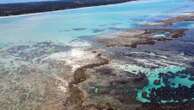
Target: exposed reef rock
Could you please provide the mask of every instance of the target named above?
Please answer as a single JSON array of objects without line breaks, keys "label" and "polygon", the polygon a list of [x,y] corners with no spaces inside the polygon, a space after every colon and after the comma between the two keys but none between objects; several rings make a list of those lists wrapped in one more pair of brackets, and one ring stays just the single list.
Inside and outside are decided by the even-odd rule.
[{"label": "exposed reef rock", "polygon": [[[97,37],[97,42],[106,46],[107,47],[129,47],[136,48],[138,44],[139,45],[148,44],[152,45],[155,44],[156,41],[160,41],[171,40],[172,38],[176,38],[184,36],[184,34],[186,30],[184,29],[149,29],[145,30],[132,30],[121,32],[114,34],[114,36],[110,38],[106,36],[112,36],[110,35],[105,36],[98,38]],[[134,33],[135,31],[135,35]]]},{"label": "exposed reef rock", "polygon": [[147,28],[155,28],[153,27],[158,28],[162,26],[164,28],[169,26],[173,26],[172,25],[177,23],[182,22],[194,21],[194,13],[192,12],[190,13],[186,13],[182,15],[166,19],[160,21],[155,23],[146,23],[145,26]]},{"label": "exposed reef rock", "polygon": [[[85,99],[86,97],[84,93],[86,91],[84,91],[79,87],[77,86],[81,83],[87,80],[87,76],[88,77],[86,73],[87,69],[92,69],[96,67],[104,65],[109,63],[109,60],[105,58],[101,57],[101,54],[97,54],[96,58],[97,60],[98,61],[90,64],[88,64],[79,68],[75,70],[73,80],[70,82],[69,87],[70,92],[69,90],[70,95],[67,99],[67,100],[64,105],[66,106],[64,107],[69,107],[66,109],[71,110],[86,110],[92,107],[94,108],[101,107],[99,106],[87,105],[83,105],[83,104],[86,99]],[[107,110],[111,109],[110,107],[106,108],[108,107],[103,107],[103,109]]]},{"label": "exposed reef rock", "polygon": [[86,80],[86,76],[85,71],[88,69],[92,69],[92,68],[107,64],[109,63],[109,60],[102,58],[101,59],[101,54],[98,54],[97,56],[98,60],[99,61],[92,64],[89,64],[77,69],[74,73],[74,82],[73,80],[72,84],[77,84],[81,82]]},{"label": "exposed reef rock", "polygon": [[194,21],[194,13],[187,13],[184,15],[180,16],[172,18],[171,18],[164,20],[160,21],[164,24],[162,25],[171,25],[177,22],[188,21]]}]

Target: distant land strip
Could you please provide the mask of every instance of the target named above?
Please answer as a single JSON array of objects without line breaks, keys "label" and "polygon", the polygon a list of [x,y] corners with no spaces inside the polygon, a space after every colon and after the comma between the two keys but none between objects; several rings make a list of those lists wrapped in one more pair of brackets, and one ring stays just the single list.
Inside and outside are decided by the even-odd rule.
[{"label": "distant land strip", "polygon": [[126,2],[133,1],[137,1],[135,0],[81,0],[65,1],[60,0],[56,1],[50,1],[34,2],[18,3],[14,3],[0,4],[0,16],[7,16],[16,15],[32,13],[44,12],[51,11],[60,10],[76,8],[84,7],[97,6],[102,5],[113,4]]}]

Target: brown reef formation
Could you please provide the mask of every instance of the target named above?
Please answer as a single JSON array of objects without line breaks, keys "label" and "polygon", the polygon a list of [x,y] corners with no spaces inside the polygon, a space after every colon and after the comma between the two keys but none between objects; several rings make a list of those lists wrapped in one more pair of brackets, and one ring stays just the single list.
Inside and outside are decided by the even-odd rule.
[{"label": "brown reef formation", "polygon": [[193,21],[194,19],[194,13],[189,13],[185,15],[184,15],[171,18],[164,20],[160,21],[164,24],[162,25],[172,25],[173,23],[185,21]]},{"label": "brown reef formation", "polygon": [[[112,61],[103,56],[104,52],[94,51],[93,52],[97,53],[95,59],[92,63],[86,64],[75,70],[72,80],[69,85],[69,96],[64,104],[67,110],[123,110],[134,109],[141,106],[136,100],[136,89],[144,87],[148,82],[147,78],[142,74],[135,75],[129,76],[131,74],[119,70],[112,67]],[[175,38],[184,36],[186,30],[182,29],[177,30],[167,29],[161,30],[157,29],[155,30],[131,30],[116,34],[114,34],[115,36],[111,38],[101,38],[97,39],[98,42],[103,44],[109,47],[131,47],[135,48],[137,45],[148,44],[153,44],[157,41],[163,41]],[[159,38],[163,35],[155,36],[159,33],[167,33],[164,38]]]},{"label": "brown reef formation", "polygon": [[72,80],[69,85],[69,96],[65,102],[64,101],[64,105],[65,109],[70,110],[125,110],[131,108],[135,108],[140,106],[140,104],[135,100],[136,88],[141,88],[148,83],[148,81],[144,75],[136,75],[132,77],[128,76],[130,74],[123,71],[119,71],[111,66],[111,61],[106,57],[99,53],[96,57],[97,61],[94,62],[81,67],[75,70],[73,79]]},{"label": "brown reef formation", "polygon": [[150,27],[155,26],[165,26],[163,27],[168,26],[170,26],[174,24],[175,23],[187,21],[193,21],[194,19],[194,13],[192,12],[190,13],[186,13],[182,15],[170,18],[165,19],[160,21],[156,23],[148,23],[143,26],[147,26]]},{"label": "brown reef formation", "polygon": [[[160,105],[151,103],[147,104],[142,104],[136,100],[136,93],[138,88],[141,88],[148,84],[148,80],[144,73],[140,71],[135,72],[131,72],[133,67],[129,67],[125,70],[113,65],[117,64],[122,66],[126,64],[146,66],[151,64],[155,65],[166,64],[175,64],[174,59],[179,60],[185,59],[181,56],[179,57],[173,56],[173,60],[170,59],[171,56],[160,56],[160,54],[141,52],[131,52],[122,53],[120,57],[129,57],[129,60],[121,61],[113,56],[117,53],[112,53],[106,50],[118,47],[129,48],[135,48],[139,45],[153,45],[158,42],[162,42],[175,39],[176,38],[183,37],[187,31],[187,29],[136,29],[132,30],[127,30],[98,37],[96,40],[97,43],[104,46],[97,48],[89,47],[89,49],[81,50],[84,48],[73,48],[61,46],[46,42],[42,44],[33,45],[32,47],[26,46],[20,46],[7,49],[5,53],[1,53],[3,56],[8,55],[4,58],[17,58],[16,65],[22,62],[21,61],[31,63],[28,68],[21,65],[21,71],[13,71],[17,73],[27,74],[22,78],[28,80],[30,84],[37,81],[37,85],[45,84],[40,78],[45,77],[46,84],[39,88],[41,91],[44,87],[44,91],[40,103],[36,109],[41,110],[184,110],[181,108],[189,108],[186,110],[192,110],[192,104],[168,105]],[[36,71],[29,73],[33,70],[28,71],[34,66],[31,65],[36,65],[33,67],[41,72]],[[0,103],[6,110],[9,103],[3,104]],[[31,93],[41,93],[35,89]],[[10,90],[19,91],[12,88],[6,91],[13,92]],[[18,86],[22,84],[25,86],[26,83],[20,83]],[[44,76],[38,76],[40,72]],[[3,96],[8,92],[2,92]],[[179,21],[184,19],[179,17]],[[158,59],[162,59],[162,62],[158,61]],[[16,78],[15,74],[13,74],[13,78]],[[26,104],[22,106],[24,110]],[[36,101],[33,96],[31,99]],[[46,70],[42,67],[47,67]],[[10,63],[14,63],[12,60]],[[18,94],[23,92],[20,92],[15,94]],[[30,105],[27,110],[30,109]],[[3,57],[1,60],[4,61]],[[33,77],[37,75],[37,77]]]},{"label": "brown reef formation", "polygon": [[109,38],[105,36],[111,36],[109,35],[104,36],[106,37],[101,38],[97,38],[97,42],[106,46],[107,47],[129,47],[136,48],[138,44],[139,45],[143,45],[147,44],[151,45],[155,44],[156,41],[161,41],[172,40],[172,38],[176,38],[184,36],[186,29],[149,29],[145,30],[131,30],[117,33],[112,36],[114,37]]},{"label": "brown reef formation", "polygon": [[[105,65],[109,63],[109,60],[105,58],[103,58],[102,59],[101,54],[97,54],[96,59],[97,57],[98,61],[90,64],[88,64],[79,68],[76,71],[75,69],[73,80],[70,82],[69,87],[69,91],[70,95],[67,99],[67,102],[64,103],[64,106],[67,107],[68,110],[90,110],[91,108],[95,109],[93,110],[101,108],[100,106],[90,105],[83,105],[84,101],[86,98],[84,91],[79,87],[78,87],[80,83],[81,83],[87,80],[87,77],[89,77],[86,73],[87,69],[92,69],[99,66]],[[105,110],[111,110],[110,106],[107,105],[102,107],[103,109],[106,108],[108,108]]]},{"label": "brown reef formation", "polygon": [[[125,71],[120,70],[112,66],[115,59],[114,60],[110,54],[107,58],[103,56],[104,52],[94,51],[98,53],[95,57],[97,60],[89,64],[84,65],[79,68],[75,70],[74,74],[73,79],[70,83],[69,88],[69,96],[65,102],[64,107],[68,110],[150,110],[154,109],[155,105],[150,104],[150,106],[143,105],[136,100],[136,89],[144,87],[148,82],[148,81],[145,75],[141,73],[134,75]],[[183,37],[188,29],[134,29],[132,30],[127,30],[111,34],[104,35],[97,38],[96,41],[97,43],[106,47],[107,48],[124,47],[135,48],[139,45],[154,45],[156,42],[172,40],[176,38]],[[158,105],[158,110],[162,110],[164,108],[169,108],[170,106]],[[173,107],[170,107],[171,110]]]},{"label": "brown reef formation", "polygon": [[[136,75],[118,69],[112,66],[115,59],[114,60],[110,54],[110,58],[106,59],[102,54],[105,52],[99,52],[96,57],[98,60],[92,63],[81,67],[75,70],[74,77],[69,86],[70,90],[69,92],[70,94],[68,98],[64,104],[67,110],[169,110],[177,110],[181,108],[185,107],[189,109],[192,108],[189,104],[172,105],[168,105],[162,104],[163,105],[155,104],[144,104],[137,102],[136,97],[136,89],[144,87],[148,82],[147,78],[142,74],[140,73]],[[139,29],[127,30],[111,34],[104,35],[97,38],[96,41],[97,43],[106,47],[107,48],[124,47],[135,48],[139,45],[153,45],[157,42],[172,40],[176,38],[183,37],[188,29],[169,29]],[[174,19],[165,21],[167,25],[170,24],[186,20],[192,20],[191,17],[177,17],[175,21]]]}]

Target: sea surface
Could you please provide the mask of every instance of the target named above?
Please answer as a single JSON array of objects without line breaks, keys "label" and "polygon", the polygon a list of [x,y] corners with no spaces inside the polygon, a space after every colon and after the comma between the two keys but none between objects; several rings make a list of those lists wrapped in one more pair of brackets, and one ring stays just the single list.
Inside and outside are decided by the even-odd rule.
[{"label": "sea surface", "polygon": [[[71,41],[71,40],[88,37],[94,37],[101,34],[107,33],[124,29],[135,28],[141,28],[143,23],[147,22],[151,22],[170,17],[179,15],[187,12],[194,11],[194,2],[191,0],[139,0],[141,1],[136,1],[124,3],[113,5],[100,6],[83,8],[73,9],[61,11],[46,12],[44,13],[32,14],[4,17],[0,17],[0,42],[1,46],[10,43],[21,43],[30,42],[51,41],[62,42],[66,43]],[[185,22],[175,25],[179,27],[193,28],[194,26],[192,23],[183,23]]]}]

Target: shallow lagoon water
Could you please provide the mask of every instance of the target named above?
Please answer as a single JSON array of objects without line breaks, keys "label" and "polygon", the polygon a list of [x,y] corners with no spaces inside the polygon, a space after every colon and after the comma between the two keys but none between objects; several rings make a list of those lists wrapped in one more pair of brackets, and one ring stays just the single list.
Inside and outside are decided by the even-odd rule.
[{"label": "shallow lagoon water", "polygon": [[114,31],[117,31],[117,29],[130,28],[136,28],[141,27],[140,23],[147,21],[156,21],[170,16],[174,16],[178,14],[182,14],[184,12],[190,11],[194,10],[194,4],[191,0],[151,0],[147,1],[141,0],[143,1],[137,1],[119,4],[113,5],[92,7],[86,8],[73,9],[62,11],[49,12],[43,13],[26,15],[5,17],[0,18],[0,42],[3,43],[11,42],[42,41],[58,41],[66,43],[74,39],[81,37],[95,36],[101,34]]}]

